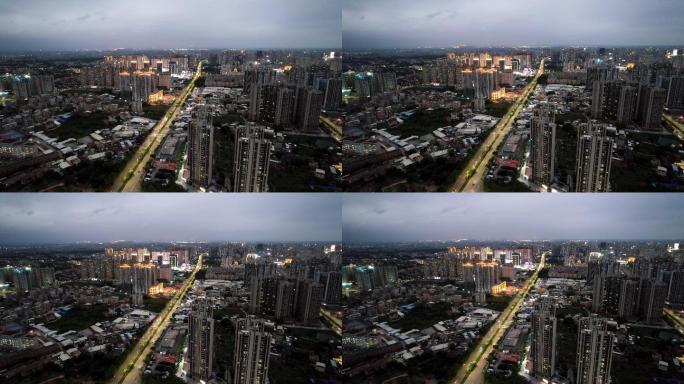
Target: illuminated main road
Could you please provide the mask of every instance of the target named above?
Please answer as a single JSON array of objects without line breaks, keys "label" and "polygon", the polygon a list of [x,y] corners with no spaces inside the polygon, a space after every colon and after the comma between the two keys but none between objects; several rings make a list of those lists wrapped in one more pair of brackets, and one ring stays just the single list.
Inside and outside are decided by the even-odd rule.
[{"label": "illuminated main road", "polygon": [[110,189],[111,192],[135,192],[140,191],[141,182],[145,173],[145,167],[158,146],[163,140],[168,132],[168,128],[175,119],[178,113],[182,108],[187,98],[191,93],[194,88],[195,81],[201,76],[202,66],[203,62],[199,62],[197,70],[193,78],[183,91],[180,97],[175,101],[162,118],[148,135],[146,139],[126,165],[124,169],[117,178]]},{"label": "illuminated main road", "polygon": [[332,137],[338,142],[342,141],[342,128],[326,117],[321,115],[319,118],[320,121],[327,130],[331,137]]},{"label": "illuminated main road", "polygon": [[506,333],[513,321],[513,317],[520,308],[526,296],[537,281],[539,271],[544,267],[546,254],[544,253],[537,268],[524,287],[516,296],[491,326],[486,334],[475,347],[457,373],[455,377],[450,383],[455,384],[465,383],[472,384],[484,384],[484,374],[488,366],[487,358],[492,352],[499,341]]},{"label": "illuminated main road", "polygon": [[684,316],[680,313],[674,311],[668,308],[664,308],[664,313],[674,324],[675,329],[682,335],[684,335]]},{"label": "illuminated main road", "polygon": [[670,116],[663,113],[663,117],[667,124],[673,129],[673,133],[681,140],[684,140],[684,124],[682,124],[677,121]]},{"label": "illuminated main road", "polygon": [[536,87],[539,76],[544,73],[544,60],[542,59],[538,70],[535,76],[525,89],[522,94],[481,144],[474,155],[460,174],[450,191],[455,192],[482,192],[484,177],[487,171],[487,165],[492,158],[496,150],[501,144],[508,133],[512,124],[530,96]]},{"label": "illuminated main road", "polygon": [[158,315],[128,355],[111,380],[109,384],[137,384],[141,383],[142,374],[145,368],[145,359],[150,353],[156,342],[163,332],[168,327],[173,314],[181,303],[183,298],[194,282],[196,273],[202,268],[202,259],[204,255],[200,255],[197,264],[189,277],[184,283],[181,288],[167,305],[163,311]]}]

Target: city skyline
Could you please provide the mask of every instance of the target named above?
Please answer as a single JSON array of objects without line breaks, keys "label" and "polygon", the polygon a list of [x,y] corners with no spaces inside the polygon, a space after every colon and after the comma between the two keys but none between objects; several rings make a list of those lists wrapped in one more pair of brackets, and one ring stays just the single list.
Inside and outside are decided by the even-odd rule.
[{"label": "city skyline", "polygon": [[0,228],[0,243],[7,244],[101,242],[124,240],[129,241],[165,242],[180,241],[252,241],[293,242],[302,241],[335,242],[341,240],[341,198],[337,195],[322,195],[284,194],[266,198],[258,194],[186,196],[177,194],[114,195],[108,194],[5,194],[0,203],[0,214],[3,218]]},{"label": "city skyline", "polygon": [[519,3],[496,0],[484,3],[431,0],[420,2],[378,0],[371,2],[355,0],[342,0],[342,33],[344,49],[443,47],[464,45],[485,46],[508,46],[527,45],[532,46],[583,45],[652,45],[679,44],[684,38],[684,30],[678,28],[676,19],[684,12],[684,3],[674,0],[668,0],[650,3],[634,1],[624,2],[613,0],[597,3],[585,0],[550,5],[542,0],[528,1],[523,8]]},{"label": "city skyline", "polygon": [[180,1],[0,0],[0,315],[0,383],[54,383],[287,384],[291,383],[610,384],[661,382],[684,384],[684,359],[684,27],[684,0],[523,1],[405,0]]},{"label": "city skyline", "polygon": [[489,197],[478,194],[455,195],[439,194],[393,194],[381,197],[375,194],[344,195],[342,206],[343,237],[344,243],[377,243],[467,240],[498,241],[531,240],[671,240],[679,238],[684,231],[684,205],[681,197],[674,195],[620,194],[616,195],[594,194],[571,195],[559,194],[507,194],[504,200],[500,195],[493,194]]},{"label": "city skyline", "polygon": [[341,21],[339,4],[335,2],[323,2],[308,0],[297,0],[285,3],[274,3],[263,0],[243,2],[238,5],[228,3],[205,0],[189,3],[177,1],[148,1],[143,4],[129,0],[118,2],[116,6],[98,1],[84,2],[69,0],[57,3],[43,0],[34,0],[20,3],[0,2],[0,22],[6,27],[0,37],[0,51],[91,50],[124,48],[139,49],[172,49],[177,48],[206,49],[230,46],[242,48],[331,48],[336,49],[341,47]]}]

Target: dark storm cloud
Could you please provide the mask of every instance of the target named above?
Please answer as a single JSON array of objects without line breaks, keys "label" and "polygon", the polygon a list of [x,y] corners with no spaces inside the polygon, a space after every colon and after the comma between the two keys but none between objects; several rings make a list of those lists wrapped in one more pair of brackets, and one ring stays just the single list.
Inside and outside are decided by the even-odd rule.
[{"label": "dark storm cloud", "polygon": [[468,239],[481,240],[497,240],[626,239],[644,240],[673,239],[684,237],[684,195],[674,194],[346,194],[343,198],[343,240],[354,242],[377,242]]},{"label": "dark storm cloud", "polygon": [[130,240],[135,241],[201,241],[224,240],[249,241],[341,241],[341,196],[336,194],[96,194],[78,193],[74,194],[0,194],[0,243],[64,243],[86,241]]},{"label": "dark storm cloud", "polygon": [[116,1],[94,0],[26,0],[22,1],[0,0],[0,50],[59,50],[133,48],[334,48],[341,48],[341,0],[297,0],[283,1],[261,0],[195,0],[191,1],[169,0],[122,0]]},{"label": "dark storm cloud", "polygon": [[542,45],[675,45],[684,42],[684,28],[681,21],[684,16],[684,0],[576,0],[570,1],[536,0],[517,1],[503,0],[474,1],[470,0],[342,0],[343,30],[343,45],[345,49],[379,48],[447,47],[461,44],[485,46]]}]

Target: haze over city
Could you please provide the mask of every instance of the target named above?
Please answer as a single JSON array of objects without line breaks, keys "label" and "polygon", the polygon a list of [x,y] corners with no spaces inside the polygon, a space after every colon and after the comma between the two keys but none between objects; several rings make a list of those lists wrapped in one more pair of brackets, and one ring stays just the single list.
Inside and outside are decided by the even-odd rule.
[{"label": "haze over city", "polygon": [[684,383],[684,27],[684,0],[467,1],[463,0],[146,0],[0,0],[0,383],[215,384],[422,384],[569,384]]},{"label": "haze over city", "polygon": [[484,2],[429,0],[420,2],[384,0],[365,1],[361,0],[343,0],[342,8],[344,49],[442,47],[462,45],[487,46],[502,46],[525,45],[536,46],[559,45],[657,45],[678,44],[684,40],[684,32],[679,21],[684,10],[684,3],[677,0],[665,0],[648,2],[611,0],[596,2],[588,0],[565,2],[552,2],[541,0],[530,0],[523,3],[498,0]]},{"label": "haze over city", "polygon": [[132,194],[115,195],[105,194],[51,194],[43,195],[7,194],[0,202],[0,214],[3,218],[0,228],[0,243],[9,244],[39,243],[100,242],[117,240],[144,241],[341,241],[340,219],[341,211],[341,198],[336,195],[309,196],[293,194],[275,195],[269,198],[257,194],[184,196],[173,194],[136,195]]},{"label": "haze over city", "polygon": [[591,194],[573,195],[548,195],[510,194],[504,199],[497,195],[487,196],[479,194],[454,195],[434,194],[355,194],[343,196],[343,238],[345,242],[390,242],[470,239],[475,240],[554,240],[577,239],[600,240],[669,240],[681,237],[684,232],[684,207],[681,196],[675,195],[617,194],[613,196]]},{"label": "haze over city", "polygon": [[333,1],[297,0],[285,2],[272,2],[260,0],[246,2],[201,0],[191,2],[154,0],[142,2],[127,0],[114,3],[101,1],[58,1],[33,0],[21,2],[0,1],[0,22],[3,26],[3,31],[0,35],[0,51],[27,50],[74,50],[128,48],[145,49],[201,48],[341,48],[341,23],[339,2]]}]

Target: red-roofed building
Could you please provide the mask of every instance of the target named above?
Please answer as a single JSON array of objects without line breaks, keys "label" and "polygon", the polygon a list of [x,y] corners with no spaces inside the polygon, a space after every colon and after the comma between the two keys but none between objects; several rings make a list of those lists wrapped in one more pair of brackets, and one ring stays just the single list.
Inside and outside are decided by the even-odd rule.
[{"label": "red-roofed building", "polygon": [[164,355],[160,360],[160,362],[166,363],[170,364],[175,365],[177,361],[177,356],[175,355]]},{"label": "red-roofed building", "polygon": [[517,160],[506,160],[500,165],[503,167],[512,170],[517,170],[519,166],[519,161]]},{"label": "red-roofed building", "polygon": [[161,163],[163,162],[158,162],[155,164],[158,169],[173,172],[176,170],[176,163],[171,162],[165,163],[167,162]]},{"label": "red-roofed building", "polygon": [[502,361],[510,363],[517,364],[520,362],[520,355],[515,353],[511,353],[507,354],[502,353],[498,356],[501,361]]}]

